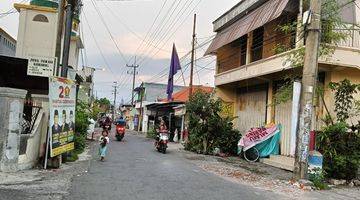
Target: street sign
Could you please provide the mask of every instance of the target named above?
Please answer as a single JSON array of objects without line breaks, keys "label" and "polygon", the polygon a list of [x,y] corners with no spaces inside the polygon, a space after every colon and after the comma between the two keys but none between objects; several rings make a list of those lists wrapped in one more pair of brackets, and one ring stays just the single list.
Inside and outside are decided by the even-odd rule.
[{"label": "street sign", "polygon": [[34,56],[30,56],[28,60],[28,64],[27,75],[34,76],[49,77],[54,75],[54,71],[56,63],[56,58],[54,57],[44,57]]}]

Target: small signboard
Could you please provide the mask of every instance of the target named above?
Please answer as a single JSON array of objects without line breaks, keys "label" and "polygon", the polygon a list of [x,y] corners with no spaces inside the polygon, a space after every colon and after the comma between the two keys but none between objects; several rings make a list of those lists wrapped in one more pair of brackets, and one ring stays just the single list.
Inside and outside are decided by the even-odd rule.
[{"label": "small signboard", "polygon": [[50,153],[51,157],[53,157],[74,149],[74,142],[75,120],[76,91],[76,85],[71,79],[51,77],[49,79],[49,96],[50,118],[49,122],[50,148]]},{"label": "small signboard", "polygon": [[54,75],[54,71],[56,64],[56,58],[54,57],[46,57],[30,56],[28,60],[28,64],[27,75],[36,76],[46,77],[50,77]]},{"label": "small signboard", "polygon": [[182,116],[186,114],[186,107],[184,106],[177,106],[179,107],[175,107],[174,110],[175,111],[174,114],[176,116]]}]

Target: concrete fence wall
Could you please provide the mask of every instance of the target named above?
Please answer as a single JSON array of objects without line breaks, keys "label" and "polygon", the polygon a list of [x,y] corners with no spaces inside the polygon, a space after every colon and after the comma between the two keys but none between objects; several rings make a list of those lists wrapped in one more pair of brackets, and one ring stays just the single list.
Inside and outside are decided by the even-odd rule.
[{"label": "concrete fence wall", "polygon": [[0,150],[0,171],[6,172],[15,171],[19,170],[18,166],[19,152],[20,138],[21,130],[20,123],[22,119],[24,101],[27,91],[18,89],[0,87]]}]

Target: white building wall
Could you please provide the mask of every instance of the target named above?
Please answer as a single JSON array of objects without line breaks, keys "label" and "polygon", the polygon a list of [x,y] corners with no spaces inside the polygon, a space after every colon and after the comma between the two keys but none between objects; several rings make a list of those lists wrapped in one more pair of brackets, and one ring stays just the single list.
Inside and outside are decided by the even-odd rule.
[{"label": "white building wall", "polygon": [[[33,10],[22,8],[20,10],[19,25],[17,41],[16,52],[16,57],[27,58],[32,55],[35,56],[54,57],[55,53],[56,44],[57,24],[57,13],[53,12],[49,12]],[[48,22],[33,21],[34,17],[39,14],[41,14],[47,17]]]},{"label": "white building wall", "polygon": [[79,49],[77,45],[77,39],[72,39],[70,45],[69,59],[68,63],[70,67],[71,65],[75,70],[79,70],[78,67],[79,51]]},{"label": "white building wall", "polygon": [[15,56],[16,48],[16,42],[12,41],[14,40],[8,37],[4,34],[0,32],[0,55],[9,56]]}]

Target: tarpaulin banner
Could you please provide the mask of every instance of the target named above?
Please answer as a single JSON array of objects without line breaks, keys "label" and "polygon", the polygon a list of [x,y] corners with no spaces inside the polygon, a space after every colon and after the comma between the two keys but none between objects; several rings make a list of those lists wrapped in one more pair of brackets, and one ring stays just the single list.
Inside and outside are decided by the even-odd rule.
[{"label": "tarpaulin banner", "polygon": [[244,152],[245,151],[266,140],[278,133],[280,133],[280,130],[278,126],[275,125],[268,128],[253,128],[248,131],[240,140],[238,144],[238,146],[243,148]]},{"label": "tarpaulin banner", "polygon": [[76,91],[76,87],[75,83],[71,80],[63,78],[51,77],[49,79],[49,96],[50,118],[49,122],[50,142],[50,153],[51,157],[53,157],[74,149],[74,142],[75,120]]}]

